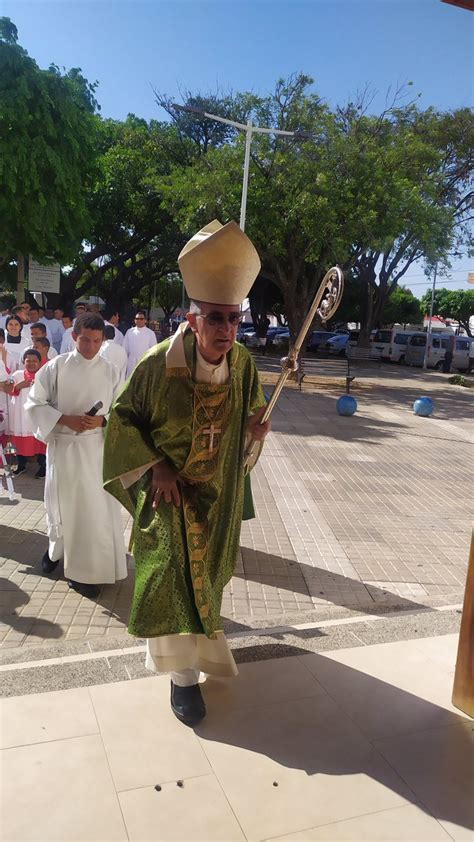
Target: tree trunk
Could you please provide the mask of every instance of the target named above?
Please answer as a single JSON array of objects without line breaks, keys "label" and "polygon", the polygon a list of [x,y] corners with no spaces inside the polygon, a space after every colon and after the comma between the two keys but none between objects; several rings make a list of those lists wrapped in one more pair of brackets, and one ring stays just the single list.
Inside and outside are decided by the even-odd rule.
[{"label": "tree trunk", "polygon": [[16,299],[16,303],[19,304],[24,300],[25,272],[25,261],[23,255],[18,255],[17,262],[17,276]]},{"label": "tree trunk", "polygon": [[361,323],[361,327],[358,342],[358,347],[363,348],[369,348],[370,344],[370,336],[372,328],[374,305],[374,289],[371,284],[367,282],[366,287],[366,306],[365,319]]}]

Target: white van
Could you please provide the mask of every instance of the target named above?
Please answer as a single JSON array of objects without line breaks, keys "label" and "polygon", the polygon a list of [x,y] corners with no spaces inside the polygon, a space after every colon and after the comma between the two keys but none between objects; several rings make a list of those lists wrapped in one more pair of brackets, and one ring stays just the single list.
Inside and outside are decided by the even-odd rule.
[{"label": "white van", "polygon": [[453,354],[452,367],[460,371],[464,371],[469,369],[469,350],[472,342],[474,344],[474,338],[463,336],[458,336],[455,338]]},{"label": "white van", "polygon": [[382,359],[402,364],[405,360],[406,347],[409,337],[413,335],[414,330],[405,330],[398,326],[391,328],[377,330],[372,338],[372,347],[378,351]]},{"label": "white van", "polygon": [[[439,333],[430,335],[427,357],[427,367],[439,370],[443,367],[443,362],[446,351],[451,347],[451,335],[444,336]],[[427,337],[427,333],[418,332],[411,335],[408,340],[405,353],[405,361],[407,365],[414,366],[423,366]]]},{"label": "white van", "polygon": [[389,349],[389,357],[391,361],[401,364],[405,363],[406,350],[410,337],[415,333],[412,331],[398,330],[394,328],[392,334],[392,338]]},{"label": "white van", "polygon": [[392,338],[392,328],[387,328],[385,329],[380,329],[376,331],[371,338],[371,347],[378,352],[381,359],[389,360],[389,350]]}]

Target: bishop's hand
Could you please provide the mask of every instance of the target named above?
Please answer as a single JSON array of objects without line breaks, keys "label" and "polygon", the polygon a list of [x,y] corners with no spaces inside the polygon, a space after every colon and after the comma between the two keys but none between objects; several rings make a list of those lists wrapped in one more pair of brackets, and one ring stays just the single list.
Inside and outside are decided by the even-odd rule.
[{"label": "bishop's hand", "polygon": [[256,413],[248,418],[246,430],[247,435],[252,439],[258,441],[263,441],[271,428],[271,423],[268,419],[263,425],[261,421],[267,407],[263,406]]},{"label": "bishop's hand", "polygon": [[179,473],[165,458],[163,460],[155,464],[152,469],[152,482],[151,486],[152,508],[156,509],[159,505],[162,499],[167,503],[173,502],[178,508],[181,504],[181,496],[179,486]]}]

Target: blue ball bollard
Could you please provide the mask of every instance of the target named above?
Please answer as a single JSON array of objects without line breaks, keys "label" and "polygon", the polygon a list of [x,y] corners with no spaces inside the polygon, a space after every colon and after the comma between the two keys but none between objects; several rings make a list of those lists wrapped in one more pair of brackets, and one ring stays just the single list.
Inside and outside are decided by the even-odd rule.
[{"label": "blue ball bollard", "polygon": [[434,409],[434,404],[431,398],[424,396],[419,398],[414,402],[413,406],[413,410],[416,415],[423,417],[429,417],[433,413]]},{"label": "blue ball bollard", "polygon": [[353,396],[347,394],[342,396],[337,400],[336,407],[338,414],[342,416],[352,416],[356,412],[357,408],[357,402]]}]

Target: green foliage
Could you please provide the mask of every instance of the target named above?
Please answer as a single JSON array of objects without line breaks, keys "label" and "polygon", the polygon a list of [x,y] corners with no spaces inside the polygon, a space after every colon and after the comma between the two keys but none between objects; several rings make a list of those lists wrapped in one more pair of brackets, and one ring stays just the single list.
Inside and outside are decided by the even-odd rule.
[{"label": "green foliage", "polygon": [[[441,317],[455,320],[464,328],[470,337],[472,334],[470,328],[470,320],[474,313],[474,290],[452,290],[445,288],[440,288],[435,290],[433,314]],[[427,291],[421,299],[421,305],[426,314],[430,312],[432,291]]]},{"label": "green foliage", "polygon": [[[357,296],[353,303],[359,313],[367,341],[371,327],[388,319],[383,308],[414,260],[447,262],[449,252],[470,241],[467,225],[474,131],[471,113],[466,108],[452,114],[418,111],[412,103],[401,105],[405,93],[398,91],[391,106],[379,117],[368,116],[363,102],[331,112],[309,88],[313,80],[301,74],[278,82],[273,94],[265,98],[242,94],[234,96],[234,103],[246,103],[245,117],[255,124],[299,132],[294,139],[254,134],[252,144],[246,227],[261,256],[264,275],[280,287],[292,335],[297,332],[324,273],[335,262],[342,266],[351,277],[350,293]],[[239,218],[245,137],[235,134],[173,170],[164,198],[172,214],[189,234],[215,216],[222,221]],[[397,305],[399,313],[417,319],[417,304],[402,293]]]},{"label": "green foliage", "polygon": [[384,324],[388,325],[399,324],[417,324],[421,322],[423,317],[422,309],[419,299],[414,296],[410,290],[403,287],[396,287],[393,291],[390,297],[386,302],[384,307],[382,320]]},{"label": "green foliage", "polygon": [[2,186],[0,194],[0,255],[5,259],[21,254],[43,260],[65,261],[71,258],[88,231],[90,219],[87,206],[87,192],[91,184],[95,155],[95,121],[84,95],[91,88],[77,69],[62,77],[57,69],[40,70],[34,60],[16,43],[16,30],[5,37],[5,25],[2,26],[3,39],[0,43],[0,182]]},{"label": "green foliage", "polygon": [[0,17],[0,41],[9,44],[16,44],[18,37],[18,32],[17,28],[14,24],[9,17]]},{"label": "green foliage", "polygon": [[150,296],[155,282],[161,286],[161,279],[177,269],[177,256],[185,240],[176,222],[163,205],[163,193],[166,178],[186,153],[175,129],[171,126],[154,121],[148,122],[130,114],[124,122],[105,120],[99,122],[97,139],[98,155],[95,181],[89,195],[90,233],[84,249],[77,254],[72,269],[62,282],[62,296],[66,303],[79,295],[98,294],[108,302],[122,308],[136,299],[143,306],[149,306],[141,297]]},{"label": "green foliage", "polygon": [[448,379],[448,382],[453,385],[458,385],[463,387],[470,388],[472,384],[465,376],[458,374],[459,375],[454,375]]}]

